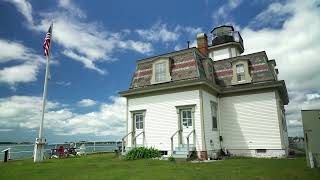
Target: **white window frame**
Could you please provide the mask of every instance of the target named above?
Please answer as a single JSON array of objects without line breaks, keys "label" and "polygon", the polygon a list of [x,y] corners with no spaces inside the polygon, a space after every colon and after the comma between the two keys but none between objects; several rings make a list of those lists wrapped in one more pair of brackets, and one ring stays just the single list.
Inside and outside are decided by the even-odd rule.
[{"label": "white window frame", "polygon": [[143,129],[144,129],[144,114],[141,112],[136,112],[138,113],[134,113],[133,118],[134,116],[135,129],[140,129],[138,130]]},{"label": "white window frame", "polygon": [[[232,85],[242,84],[246,83],[250,83],[252,82],[252,78],[249,72],[249,68],[248,61],[250,60],[246,59],[237,59],[231,62],[232,65],[233,75],[231,82]],[[239,67],[243,66],[243,70],[240,71],[239,72],[237,67],[241,66]],[[239,81],[239,76],[241,77]]]},{"label": "white window frame", "polygon": [[155,66],[155,82],[161,82],[165,81],[166,75],[166,63],[164,62],[159,62],[161,63],[156,63]]},{"label": "white window frame", "polygon": [[238,82],[242,82],[245,81],[245,71],[244,66],[245,68],[244,64],[237,64],[236,66],[236,70],[237,80]]},{"label": "white window frame", "polygon": [[[186,109],[181,109],[180,112],[181,123],[182,127],[184,127],[188,128],[193,126],[193,115],[192,108],[184,108]],[[183,116],[186,115],[185,117]]]},{"label": "white window frame", "polygon": [[[170,68],[171,64],[170,62],[170,58],[166,57],[159,57],[159,58],[153,61],[153,69],[152,73],[151,84],[154,84],[167,82],[171,81]],[[159,69],[160,68],[162,69]]]}]

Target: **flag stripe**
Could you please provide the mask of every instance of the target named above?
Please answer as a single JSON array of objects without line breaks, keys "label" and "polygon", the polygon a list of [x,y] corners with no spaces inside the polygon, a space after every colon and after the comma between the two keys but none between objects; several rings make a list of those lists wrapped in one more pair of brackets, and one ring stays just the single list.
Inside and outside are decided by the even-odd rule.
[{"label": "flag stripe", "polygon": [[52,26],[53,25],[51,25],[47,33],[46,32],[46,37],[45,35],[43,46],[44,50],[44,54],[45,56],[49,56],[49,49],[51,40]]}]

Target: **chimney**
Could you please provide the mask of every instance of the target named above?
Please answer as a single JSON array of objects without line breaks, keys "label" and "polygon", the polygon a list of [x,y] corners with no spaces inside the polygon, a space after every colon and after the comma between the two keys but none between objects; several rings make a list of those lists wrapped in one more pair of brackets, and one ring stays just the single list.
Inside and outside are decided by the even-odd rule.
[{"label": "chimney", "polygon": [[197,34],[197,47],[200,52],[204,55],[207,56],[208,54],[208,44],[207,35],[204,33],[201,33]]}]

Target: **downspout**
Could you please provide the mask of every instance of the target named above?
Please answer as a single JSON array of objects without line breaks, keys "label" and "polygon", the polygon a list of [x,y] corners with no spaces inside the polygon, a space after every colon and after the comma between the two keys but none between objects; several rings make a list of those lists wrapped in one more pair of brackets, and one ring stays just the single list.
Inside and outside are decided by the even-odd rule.
[{"label": "downspout", "polygon": [[218,128],[219,137],[220,149],[222,149],[222,142],[220,138],[221,136],[222,138],[221,133],[221,124],[220,120],[221,118],[220,103],[220,95],[217,96],[218,106],[218,118],[219,130]]},{"label": "downspout", "polygon": [[202,132],[201,130],[202,147],[202,151],[206,151],[206,146],[205,135],[204,120],[203,105],[203,96],[202,89],[199,90],[200,106],[200,112],[201,124],[201,128]]},{"label": "downspout", "polygon": [[[126,134],[128,134],[128,112],[129,114],[128,109],[128,97],[126,97],[126,114],[125,119],[126,117]],[[126,145],[127,143],[126,147],[128,147],[129,143],[127,139],[127,141]]]}]

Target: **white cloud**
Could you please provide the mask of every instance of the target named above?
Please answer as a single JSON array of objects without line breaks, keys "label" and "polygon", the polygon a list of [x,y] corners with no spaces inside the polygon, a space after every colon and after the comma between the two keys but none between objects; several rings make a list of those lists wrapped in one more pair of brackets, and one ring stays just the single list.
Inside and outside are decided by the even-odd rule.
[{"label": "white cloud", "polygon": [[239,6],[242,2],[242,0],[228,0],[228,2],[219,7],[216,11],[215,10],[212,16],[214,21],[215,26],[216,25],[227,24],[234,24],[231,16],[230,13]]},{"label": "white cloud", "polygon": [[298,89],[303,90],[307,89],[320,88],[320,76],[318,75],[320,64],[318,57],[318,52],[320,52],[320,44],[317,39],[320,39],[320,31],[318,27],[320,27],[320,8],[316,6],[316,4],[311,1],[290,1],[290,0],[283,5],[293,15],[284,21],[282,28],[278,29],[272,29],[266,28],[255,30],[247,27],[242,30],[242,34],[245,46],[245,53],[255,52],[261,50],[266,50],[269,59],[275,58],[276,59],[280,74],[280,78],[285,79],[289,89]]},{"label": "white cloud", "polygon": [[11,88],[15,88],[16,84],[21,83],[33,82],[37,79],[37,75],[41,66],[44,62],[44,58],[41,56],[36,54],[30,49],[26,47],[22,44],[18,42],[8,41],[9,40],[0,39],[0,46],[2,49],[0,52],[0,63],[4,64],[5,63],[14,61],[19,63],[17,65],[13,65],[0,69],[0,84],[8,84]]},{"label": "white cloud", "polygon": [[187,44],[186,40],[183,45],[179,43],[182,38],[187,38],[187,40],[191,39],[193,40],[190,45],[190,47],[194,47],[196,46],[196,42],[195,38],[198,33],[202,32],[202,30],[200,27],[196,27],[177,25],[170,28],[169,28],[167,24],[158,21],[148,29],[138,29],[134,31],[143,39],[153,42],[158,42],[167,43],[165,44],[171,43],[175,44],[174,46],[174,50],[180,50],[184,48],[187,48]]},{"label": "white cloud", "polygon": [[18,42],[11,41],[3,39],[0,39],[0,45],[1,49],[0,54],[0,63],[4,63],[10,61],[32,61],[40,61],[44,59],[40,56],[36,54],[29,48],[23,45],[22,43]]},{"label": "white cloud", "polygon": [[93,100],[89,99],[83,99],[79,101],[78,104],[79,106],[86,107],[93,106],[97,104],[97,102]]},{"label": "white cloud", "polygon": [[148,53],[153,51],[153,47],[152,47],[151,43],[149,43],[138,41],[128,40],[126,41],[119,41],[118,47],[119,46],[120,48],[127,49],[131,49],[144,54]]},{"label": "white cloud", "polygon": [[177,26],[183,29],[181,30],[184,31],[188,33],[193,36],[195,36],[199,33],[202,33],[202,28],[198,27],[188,27],[190,26],[185,27]]},{"label": "white cloud", "polygon": [[202,32],[202,29],[199,27],[194,27],[177,25],[173,27],[169,28],[167,24],[158,21],[148,29],[139,29],[135,30],[136,33],[144,39],[148,41],[157,42],[163,42],[165,43],[172,42],[176,43],[183,33],[187,33],[187,36],[192,36],[193,40],[196,36],[196,34]]},{"label": "white cloud", "polygon": [[[83,114],[79,113],[75,113],[70,110],[65,108],[66,105],[63,105],[57,102],[47,101],[47,110],[44,123],[45,129],[49,129],[58,135],[75,135],[82,134],[107,135],[113,135],[119,137],[124,133],[125,113],[126,102],[124,98],[116,97],[110,97],[111,101],[110,103],[105,103],[101,104],[99,110],[92,112]],[[11,96],[13,97],[0,98],[0,125],[1,129],[9,129],[20,128],[37,129],[39,126],[41,114],[40,110],[42,101],[42,98],[33,96]]]},{"label": "white cloud", "polygon": [[86,16],[86,14],[71,1],[73,0],[59,0],[59,6],[67,10],[68,10],[68,12],[72,13],[72,14],[81,18],[85,18]]},{"label": "white cloud", "polygon": [[32,6],[31,5],[28,1],[24,0],[3,0],[13,4],[15,7],[16,5],[17,10],[25,17],[28,22],[28,23],[33,24],[32,10]]},{"label": "white cloud", "polygon": [[55,83],[55,84],[66,87],[70,86],[72,83],[70,82],[63,81],[59,81]]},{"label": "white cloud", "polygon": [[103,70],[97,67],[96,66],[93,61],[89,59],[85,56],[81,56],[77,54],[70,50],[67,50],[63,51],[63,54],[75,60],[82,62],[86,68],[94,70],[101,74],[105,74],[106,72],[106,70]]},{"label": "white cloud", "polygon": [[0,63],[9,62],[7,61],[14,60],[25,60],[25,56],[26,52],[28,49],[21,44],[16,42],[9,41],[2,39],[0,39],[0,47],[2,48],[0,54]]},{"label": "white cloud", "polygon": [[96,62],[107,61],[111,61],[114,59],[112,57],[115,52],[125,50],[132,50],[141,53],[148,53],[152,51],[152,47],[150,43],[146,43],[138,41],[129,40],[125,40],[122,34],[120,33],[109,32],[104,30],[96,23],[89,23],[84,19],[79,19],[76,17],[71,15],[67,12],[53,12],[45,15],[38,25],[34,26],[37,31],[41,31],[43,32],[47,31],[48,25],[50,24],[50,20],[54,22],[53,31],[53,44],[56,42],[64,47],[65,49],[62,53],[72,59],[82,62],[86,68],[94,70],[101,74],[105,74],[106,70],[101,69],[96,66]]},{"label": "white cloud", "polygon": [[[287,120],[289,126],[301,126],[301,109],[304,109],[320,107],[319,91],[320,85],[320,74],[319,76],[320,62],[319,60],[320,44],[317,39],[320,39],[320,8],[315,1],[307,1],[289,0],[281,4],[276,2],[269,5],[266,10],[258,14],[256,18],[246,27],[242,29],[242,36],[244,40],[245,50],[245,54],[264,50],[267,52],[269,59],[275,59],[279,70],[279,78],[285,80],[288,88],[290,101],[287,107]],[[272,21],[278,18],[283,22],[278,30],[266,27],[255,30],[251,27],[260,27],[265,25],[274,26],[278,26],[279,21]],[[286,14],[290,15],[283,19]]]},{"label": "white cloud", "polygon": [[289,3],[285,4],[282,4],[278,2],[276,2],[271,4],[270,4],[266,10],[258,14],[255,18],[249,25],[253,27],[261,27],[269,25],[271,25],[275,26],[280,24],[284,22],[288,17],[288,15],[290,15],[293,7]]},{"label": "white cloud", "polygon": [[27,63],[23,64],[10,67],[6,67],[2,69],[0,69],[0,83],[5,83],[10,85],[14,85],[17,83],[23,83],[35,81],[37,79],[36,75],[37,76],[39,70],[39,66],[38,64],[34,64]]},{"label": "white cloud", "polygon": [[[48,29],[52,21],[54,25],[53,27],[52,46],[56,43],[62,46],[64,49],[62,53],[72,59],[83,63],[85,68],[94,70],[101,74],[106,74],[106,71],[96,66],[96,62],[109,61],[115,60],[112,57],[116,51],[131,50],[143,54],[151,52],[153,50],[151,44],[125,38],[128,32],[126,29],[119,33],[106,31],[101,23],[95,22],[89,22],[86,17],[86,14],[70,0],[60,0],[58,6],[61,7],[54,11],[38,12],[40,16],[40,20],[35,23],[32,21],[27,20],[29,28],[37,32],[45,33]],[[28,19],[32,18],[32,8],[30,3],[26,1],[15,1],[11,3],[15,4],[18,10]],[[28,6],[29,8],[27,12],[21,10],[22,4],[23,7]]]},{"label": "white cloud", "polygon": [[319,99],[320,98],[320,94],[316,93],[312,93],[314,94],[307,94],[306,96],[308,101],[315,100],[315,99]]},{"label": "white cloud", "polygon": [[179,38],[180,34],[177,32],[168,30],[168,28],[166,24],[162,24],[159,22],[155,23],[150,29],[139,29],[135,31],[143,38],[149,41],[155,41],[155,42],[159,41],[166,42],[175,41]]}]

